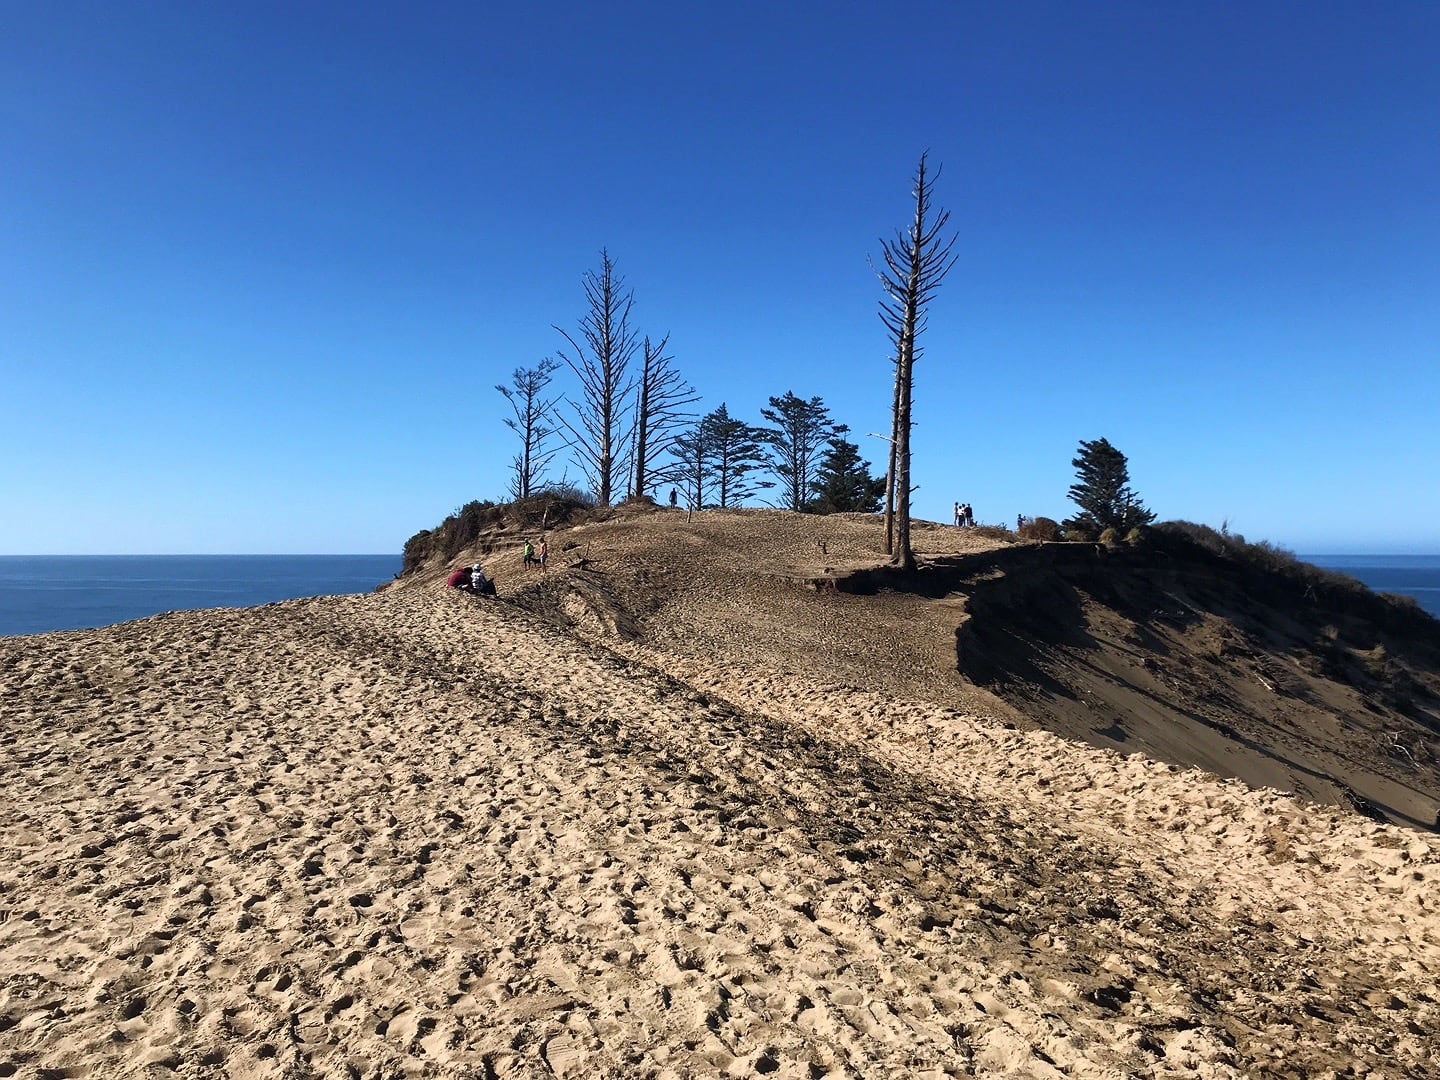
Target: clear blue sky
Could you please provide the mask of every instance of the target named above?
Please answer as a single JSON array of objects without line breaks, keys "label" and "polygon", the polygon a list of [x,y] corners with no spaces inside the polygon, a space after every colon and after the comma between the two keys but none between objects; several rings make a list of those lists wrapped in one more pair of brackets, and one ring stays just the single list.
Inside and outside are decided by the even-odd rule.
[{"label": "clear blue sky", "polygon": [[1133,486],[1157,514],[1230,527],[1302,551],[1440,551],[1440,3],[775,3],[329,4],[0,1],[0,553],[390,552],[470,498],[503,498],[513,443],[494,384],[554,353],[584,313],[581,279],[607,247],[635,295],[638,329],[662,336],[704,401],[754,422],[769,395],[822,396],[880,472],[893,376],[870,260],[911,214],[910,180],[922,149],[942,168],[935,201],[951,211],[959,261],[933,304],[916,378],[915,513],[945,520],[953,500],[970,501],[982,522],[1065,515],[1077,442],[1104,436],[1129,456]]}]

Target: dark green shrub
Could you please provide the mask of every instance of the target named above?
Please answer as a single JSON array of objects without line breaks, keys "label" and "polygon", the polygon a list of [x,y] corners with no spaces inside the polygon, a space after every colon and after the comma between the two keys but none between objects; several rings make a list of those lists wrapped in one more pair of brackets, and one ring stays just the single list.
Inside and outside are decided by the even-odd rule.
[{"label": "dark green shrub", "polygon": [[1061,531],[1058,521],[1043,516],[1029,519],[1018,529],[1018,535],[1021,539],[1045,542],[1053,542],[1061,540]]},{"label": "dark green shrub", "polygon": [[497,516],[489,512],[496,509],[496,504],[488,499],[483,501],[472,501],[459,508],[446,523],[450,525],[451,534],[447,541],[455,546],[455,550],[470,546],[479,536],[486,523],[493,523]]},{"label": "dark green shrub", "polygon": [[1168,537],[1183,539],[1216,555],[1229,556],[1237,545],[1244,545],[1244,537],[1226,531],[1218,531],[1209,526],[1186,521],[1167,521],[1155,526],[1156,530]]},{"label": "dark green shrub", "polygon": [[504,509],[490,500],[467,502],[447,516],[438,527],[432,530],[423,530],[410,538],[403,547],[403,574],[434,558],[448,559],[460,551],[473,545],[485,528],[499,523]]},{"label": "dark green shrub", "polygon": [[546,498],[570,505],[577,509],[594,509],[598,505],[594,495],[565,480],[551,484],[547,484],[535,498]]},{"label": "dark green shrub", "polygon": [[434,541],[434,533],[430,530],[423,530],[408,539],[405,543],[403,550],[403,556],[402,573],[423,562],[427,559],[432,549]]},{"label": "dark green shrub", "polygon": [[1355,615],[1369,619],[1384,631],[1404,633],[1421,633],[1433,639],[1440,635],[1440,623],[1411,598],[1375,593],[1354,577],[1307,563],[1285,548],[1265,541],[1250,544],[1241,535],[1186,521],[1171,521],[1155,526],[1152,533],[1158,543],[1203,550],[1236,566],[1279,583],[1307,602],[1345,608]]},{"label": "dark green shrub", "polygon": [[488,500],[470,502],[458,508],[433,530],[422,530],[405,543],[402,574],[410,572],[429,562],[450,560],[468,548],[513,542],[517,536],[566,525],[594,511],[595,501],[590,495],[567,485],[555,485],[525,499],[506,504],[498,504]]},{"label": "dark green shrub", "polygon": [[968,534],[998,541],[1013,542],[1016,537],[1006,526],[986,525],[979,525],[968,529]]}]

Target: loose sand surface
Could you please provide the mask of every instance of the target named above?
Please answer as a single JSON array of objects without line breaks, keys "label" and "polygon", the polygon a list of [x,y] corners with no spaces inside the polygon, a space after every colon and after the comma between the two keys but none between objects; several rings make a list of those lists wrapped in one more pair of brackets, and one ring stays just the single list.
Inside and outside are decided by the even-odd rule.
[{"label": "loose sand surface", "polygon": [[479,601],[429,585],[373,595],[164,616],[97,631],[0,640],[0,732],[7,801],[0,822],[0,1076],[471,1077],[903,1076],[1164,1077],[1440,1076],[1440,850],[1433,837],[1153,762],[1090,748],[882,687],[675,648],[644,635],[588,641],[508,602]]}]

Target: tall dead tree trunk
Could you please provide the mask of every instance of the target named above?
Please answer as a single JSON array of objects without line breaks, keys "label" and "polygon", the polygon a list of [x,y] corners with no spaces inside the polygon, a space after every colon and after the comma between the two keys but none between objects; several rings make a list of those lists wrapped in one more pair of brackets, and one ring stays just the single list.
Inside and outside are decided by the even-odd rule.
[{"label": "tall dead tree trunk", "polygon": [[684,409],[699,400],[699,396],[673,366],[673,359],[665,353],[668,343],[668,335],[655,344],[646,336],[642,346],[643,366],[639,380],[634,429],[632,494],[644,497],[648,488],[665,479],[663,472],[657,472],[654,465],[668,452],[681,425],[694,417]]},{"label": "tall dead tree trunk", "polygon": [[617,489],[616,478],[623,480],[629,468],[625,456],[628,433],[624,428],[628,399],[633,388],[626,375],[637,346],[636,336],[629,323],[634,294],[626,291],[607,250],[601,249],[602,265],[599,273],[587,272],[583,283],[589,311],[581,321],[579,341],[557,326],[573,351],[558,353],[580,380],[583,400],[573,403],[576,418],[560,420],[568,435],[567,443],[600,505],[610,506]]},{"label": "tall dead tree trunk", "polygon": [[927,154],[921,155],[914,184],[915,214],[908,231],[882,243],[884,270],[877,270],[886,296],[880,306],[880,317],[894,340],[897,370],[892,442],[893,462],[892,478],[895,506],[895,533],[892,560],[904,570],[914,569],[916,562],[910,538],[911,459],[910,438],[912,423],[914,365],[921,352],[916,341],[924,329],[928,302],[956,261],[951,252],[956,238],[941,239],[950,214],[943,210],[930,222],[933,177],[927,175]]},{"label": "tall dead tree trunk", "polygon": [[892,402],[892,427],[891,436],[888,442],[888,462],[887,466],[884,511],[885,537],[884,553],[892,556],[894,552],[895,524],[895,498],[896,451],[898,435],[897,429],[899,410],[899,380],[897,364],[894,396]]}]

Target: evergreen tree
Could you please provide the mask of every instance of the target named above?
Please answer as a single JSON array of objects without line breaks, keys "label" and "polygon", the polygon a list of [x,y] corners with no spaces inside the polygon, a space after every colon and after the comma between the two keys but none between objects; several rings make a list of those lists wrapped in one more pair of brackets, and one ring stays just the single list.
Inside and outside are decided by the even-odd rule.
[{"label": "evergreen tree", "polygon": [[858,445],[838,437],[831,440],[829,448],[821,460],[811,487],[814,497],[804,507],[809,512],[824,514],[843,512],[875,513],[880,510],[886,484],[885,477],[872,477],[869,472],[869,464],[860,458]]},{"label": "evergreen tree", "polygon": [[834,423],[821,398],[801,399],[788,390],[784,396],[768,398],[769,407],[761,410],[761,417],[774,426],[765,431],[769,466],[780,482],[780,507],[797,511],[803,509],[810,496],[816,466],[823,447],[832,439],[848,431],[848,426]]},{"label": "evergreen tree", "polygon": [[1071,461],[1077,472],[1077,483],[1069,488],[1069,497],[1081,511],[1063,523],[1065,531],[1096,533],[1108,528],[1124,531],[1153,521],[1156,515],[1148,510],[1129,486],[1127,457],[1104,438],[1092,441],[1080,440],[1078,456]]},{"label": "evergreen tree", "polygon": [[773,487],[773,482],[752,480],[752,474],[766,466],[763,431],[729,415],[726,405],[722,404],[703,419],[699,429],[707,452],[718,506],[724,508],[737,506],[754,495],[758,489]]},{"label": "evergreen tree", "polygon": [[684,492],[685,503],[692,510],[704,509],[713,480],[710,464],[710,451],[703,426],[698,424],[689,430],[677,435],[671,441],[669,452],[674,459],[673,464],[666,472],[667,478]]}]

